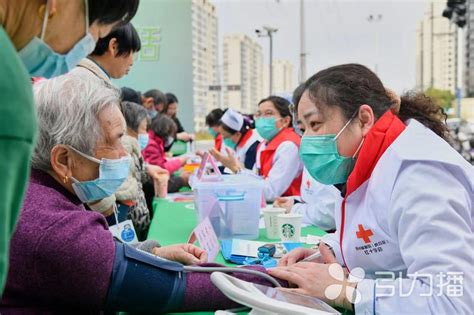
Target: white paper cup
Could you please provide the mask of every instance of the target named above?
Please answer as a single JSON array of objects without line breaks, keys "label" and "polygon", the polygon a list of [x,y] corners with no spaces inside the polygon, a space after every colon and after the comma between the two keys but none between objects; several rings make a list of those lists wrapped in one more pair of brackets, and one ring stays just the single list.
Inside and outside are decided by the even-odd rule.
[{"label": "white paper cup", "polygon": [[288,214],[279,214],[277,217],[277,222],[279,235],[282,242],[300,242],[301,231],[302,215],[298,214],[290,213]]},{"label": "white paper cup", "polygon": [[276,208],[269,206],[270,207],[263,208],[262,211],[263,212],[266,231],[266,235],[268,239],[278,239],[279,237],[278,229],[277,216],[280,214],[284,214],[286,210],[284,209],[286,208]]}]

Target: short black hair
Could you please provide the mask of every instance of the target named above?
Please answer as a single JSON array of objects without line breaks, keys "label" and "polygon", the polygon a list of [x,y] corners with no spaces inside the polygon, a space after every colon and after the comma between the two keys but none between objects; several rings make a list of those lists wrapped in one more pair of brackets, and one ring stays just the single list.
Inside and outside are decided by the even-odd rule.
[{"label": "short black hair", "polygon": [[141,42],[138,33],[134,27],[131,23],[127,23],[114,29],[104,38],[100,38],[96,44],[95,49],[90,55],[97,56],[103,56],[108,49],[110,41],[114,38],[116,39],[118,46],[118,51],[115,57],[123,56],[127,56],[133,52],[138,52],[141,48]]},{"label": "short black hair", "polygon": [[217,126],[220,124],[220,120],[224,113],[224,112],[222,109],[218,108],[213,110],[206,116],[205,121],[207,126],[212,127]]},{"label": "short black hair", "polygon": [[126,122],[128,128],[129,128],[135,132],[138,132],[139,125],[143,120],[148,118],[147,111],[144,107],[136,103],[125,101],[121,103],[121,109]]},{"label": "short black hair", "polygon": [[121,100],[135,103],[140,104],[142,103],[141,97],[141,93],[131,88],[127,87],[122,87],[121,90]]},{"label": "short black hair", "polygon": [[290,117],[290,126],[292,126],[292,116],[290,110],[290,102],[286,99],[282,97],[272,95],[266,98],[261,100],[258,104],[259,105],[263,103],[268,101],[271,102],[279,113],[282,118],[289,117]]},{"label": "short black hair", "polygon": [[170,118],[167,115],[163,114],[159,114],[152,120],[150,129],[154,132],[153,133],[164,141],[165,141],[167,137],[171,136],[174,137],[176,136],[177,128],[176,123]]},{"label": "short black hair", "polygon": [[120,22],[119,26],[120,25],[128,23],[135,15],[138,9],[139,4],[140,0],[88,0],[89,12],[89,21],[91,26],[96,21],[101,24],[112,24],[116,22]]},{"label": "short black hair", "polygon": [[163,104],[167,104],[167,99],[165,94],[164,93],[157,89],[152,89],[144,93],[144,96],[148,98],[148,97],[152,97],[154,102],[154,105],[157,105],[163,103]]}]

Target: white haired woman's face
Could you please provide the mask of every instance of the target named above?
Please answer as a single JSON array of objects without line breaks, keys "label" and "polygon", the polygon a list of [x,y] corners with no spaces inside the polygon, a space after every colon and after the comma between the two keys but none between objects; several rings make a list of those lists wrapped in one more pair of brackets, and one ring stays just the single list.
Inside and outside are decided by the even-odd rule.
[{"label": "white haired woman's face", "polygon": [[[102,132],[102,136],[97,140],[94,152],[94,157],[100,160],[101,158],[112,159],[118,159],[127,155],[128,154],[122,144],[121,139],[126,131],[126,124],[122,114],[117,106],[113,106],[104,109],[99,113],[98,118]],[[86,181],[93,180],[99,177],[99,165],[96,163],[91,161],[72,151],[74,162],[71,169],[71,175],[79,181]]]}]

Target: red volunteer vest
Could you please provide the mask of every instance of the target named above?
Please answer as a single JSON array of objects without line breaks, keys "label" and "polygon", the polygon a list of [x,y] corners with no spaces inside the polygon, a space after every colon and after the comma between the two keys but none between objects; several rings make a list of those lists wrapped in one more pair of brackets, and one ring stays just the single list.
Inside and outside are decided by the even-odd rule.
[{"label": "red volunteer vest", "polygon": [[[283,141],[292,141],[299,149],[301,138],[292,128],[286,128],[281,131],[270,141],[265,149],[261,152],[260,157],[260,174],[263,178],[267,177],[272,167],[273,162],[273,158],[277,149]],[[302,179],[302,173],[298,177],[293,180],[289,188],[285,192],[283,196],[300,196],[300,191]]]},{"label": "red volunteer vest", "polygon": [[358,156],[353,170],[349,176],[346,185],[346,194],[341,206],[341,226],[339,231],[340,235],[340,246],[342,258],[347,268],[349,269],[345,261],[342,245],[344,234],[345,215],[346,201],[347,197],[360,187],[363,183],[369,179],[378,161],[389,147],[406,128],[405,124],[395,115],[390,110],[381,116],[368,133],[362,146]]},{"label": "red volunteer vest", "polygon": [[223,138],[221,134],[219,133],[216,137],[214,141],[215,143],[215,149],[220,152],[221,150],[222,145],[223,141]]}]

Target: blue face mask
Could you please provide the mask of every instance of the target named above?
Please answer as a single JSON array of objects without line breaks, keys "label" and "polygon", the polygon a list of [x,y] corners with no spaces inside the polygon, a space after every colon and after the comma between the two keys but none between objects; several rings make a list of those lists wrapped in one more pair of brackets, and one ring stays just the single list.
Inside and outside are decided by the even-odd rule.
[{"label": "blue face mask", "polygon": [[217,137],[218,133],[213,130],[212,128],[208,128],[208,131],[209,133],[212,137],[213,138],[215,139]]},{"label": "blue face mask", "polygon": [[[257,130],[261,137],[268,141],[272,140],[279,132],[282,129],[278,129],[276,126],[277,119],[273,117],[263,117],[255,120],[256,131]],[[278,119],[279,120],[282,118]]]},{"label": "blue face mask", "polygon": [[100,200],[110,196],[115,193],[127,178],[128,176],[131,158],[128,156],[112,160],[104,158],[100,160],[83,153],[70,146],[69,147],[74,151],[87,159],[96,163],[100,164],[99,171],[99,178],[94,180],[81,182],[72,177],[73,182],[72,186],[78,198],[84,203]]},{"label": "blue face mask", "polygon": [[149,135],[147,134],[139,134],[138,137],[138,142],[140,146],[140,150],[144,150],[148,144],[149,140]]},{"label": "blue face mask", "polygon": [[230,138],[224,138],[223,143],[224,141],[225,146],[226,146],[234,150],[235,150],[237,144],[233,142]]},{"label": "blue face mask", "polygon": [[147,110],[148,115],[150,118],[151,119],[155,118],[157,115],[158,113],[154,108],[150,110]]},{"label": "blue face mask", "polygon": [[351,118],[339,132],[337,135],[333,134],[313,136],[303,136],[300,147],[300,157],[309,173],[316,181],[326,185],[331,185],[345,183],[353,169],[355,164],[355,157],[359,151],[364,141],[363,139],[352,157],[345,157],[340,155],[337,148],[337,139],[342,133],[352,120]]},{"label": "blue face mask", "polygon": [[85,0],[85,25],[86,35],[65,55],[59,54],[52,50],[44,41],[45,32],[49,15],[48,4],[46,6],[45,14],[40,38],[35,37],[22,49],[18,52],[23,63],[31,76],[36,76],[50,78],[66,73],[75,67],[81,60],[89,55],[95,49],[96,41],[89,32],[88,1]]}]

